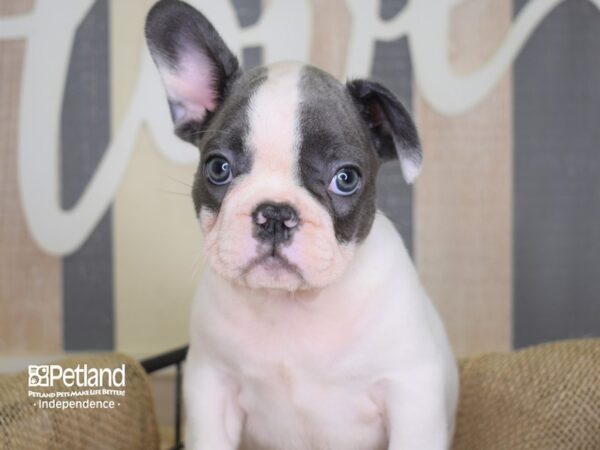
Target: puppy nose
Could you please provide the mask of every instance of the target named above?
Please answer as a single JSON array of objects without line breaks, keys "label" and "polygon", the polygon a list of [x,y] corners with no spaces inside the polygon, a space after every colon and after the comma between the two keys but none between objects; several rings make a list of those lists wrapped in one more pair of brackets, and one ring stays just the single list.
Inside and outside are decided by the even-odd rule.
[{"label": "puppy nose", "polygon": [[298,227],[299,221],[297,212],[290,205],[283,203],[278,203],[266,202],[257,206],[252,215],[255,226],[256,236],[259,240],[272,242],[276,244],[282,243],[289,240],[294,230]]}]

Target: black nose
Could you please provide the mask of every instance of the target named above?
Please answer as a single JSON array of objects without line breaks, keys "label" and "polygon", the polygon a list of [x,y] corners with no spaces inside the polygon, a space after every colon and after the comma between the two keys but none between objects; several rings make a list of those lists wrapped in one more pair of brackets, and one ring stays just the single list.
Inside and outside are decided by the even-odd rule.
[{"label": "black nose", "polygon": [[276,203],[266,202],[257,206],[252,215],[255,226],[256,237],[262,241],[272,242],[275,244],[283,243],[289,240],[292,234],[297,228],[299,223],[298,214],[290,205],[283,203]]}]

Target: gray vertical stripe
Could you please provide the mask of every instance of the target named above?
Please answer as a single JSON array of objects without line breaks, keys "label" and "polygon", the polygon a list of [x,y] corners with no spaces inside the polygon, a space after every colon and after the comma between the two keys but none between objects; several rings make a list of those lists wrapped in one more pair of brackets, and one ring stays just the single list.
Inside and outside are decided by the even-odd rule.
[{"label": "gray vertical stripe", "polygon": [[[247,27],[256,23],[260,17],[262,11],[261,0],[231,0],[237,15],[241,27]],[[246,47],[242,49],[241,60],[241,65],[246,71],[263,64],[263,51],[262,47],[254,46],[252,47]]]},{"label": "gray vertical stripe", "polygon": [[263,48],[258,46],[254,47],[245,47],[242,52],[242,65],[245,70],[249,70],[256,67],[262,65],[263,57]]},{"label": "gray vertical stripe", "polygon": [[[409,252],[413,255],[413,191],[411,186],[407,185],[403,179],[399,163],[395,161],[382,165],[377,184],[378,193],[377,198],[378,206],[394,223],[401,234]],[[381,82],[394,92],[408,109],[412,112],[412,68],[408,46],[406,38],[402,38],[391,42],[376,42],[374,62],[371,74],[374,79]],[[389,1],[384,4],[392,5]]]},{"label": "gray vertical stripe", "polygon": [[382,20],[387,20],[391,19],[403,9],[407,2],[407,0],[380,0],[380,9],[379,14]]},{"label": "gray vertical stripe", "polygon": [[261,11],[261,0],[231,0],[237,15],[239,23],[241,27],[247,27],[252,25],[256,23],[260,17]]},{"label": "gray vertical stripe", "polygon": [[[77,31],[68,72],[62,113],[61,140],[62,203],[64,208],[71,208],[77,201],[94,172],[110,139],[109,33],[108,0],[97,0]],[[64,325],[64,345],[66,350],[109,350],[113,348],[114,342],[111,210],[109,210],[80,249],[63,259]]]},{"label": "gray vertical stripe", "polygon": [[[520,347],[551,340],[584,336],[600,336],[600,59],[600,14],[589,2],[569,1],[558,7],[534,34],[515,64],[514,73],[514,346]],[[526,0],[515,0],[515,11],[519,10]]]}]

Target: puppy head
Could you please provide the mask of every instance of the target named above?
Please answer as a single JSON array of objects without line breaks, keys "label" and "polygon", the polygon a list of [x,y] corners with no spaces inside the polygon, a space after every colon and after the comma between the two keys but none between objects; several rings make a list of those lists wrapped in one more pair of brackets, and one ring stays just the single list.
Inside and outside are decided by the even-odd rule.
[{"label": "puppy head", "polygon": [[377,83],[365,80],[355,80],[344,85],[317,68],[296,63],[281,63],[243,73],[235,57],[206,18],[184,2],[162,0],[153,7],[147,18],[146,37],[166,90],[177,135],[198,147],[201,156],[192,191],[195,208],[205,236],[205,254],[212,269],[231,282],[252,288],[280,289],[289,291],[324,287],[339,278],[354,256],[355,248],[369,233],[375,214],[375,180],[379,166],[384,161],[399,158],[405,178],[410,183],[419,173],[422,157],[415,127],[406,110],[389,90]]}]

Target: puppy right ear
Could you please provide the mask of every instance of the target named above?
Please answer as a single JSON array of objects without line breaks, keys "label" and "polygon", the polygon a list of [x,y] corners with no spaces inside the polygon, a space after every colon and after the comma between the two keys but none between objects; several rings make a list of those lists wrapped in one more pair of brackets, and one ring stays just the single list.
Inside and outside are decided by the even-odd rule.
[{"label": "puppy right ear", "polygon": [[416,127],[409,113],[396,96],[384,86],[376,82],[368,80],[355,80],[347,82],[347,87],[350,94],[354,99],[362,116],[369,128],[371,139],[381,161],[396,159],[400,160],[403,175],[407,183],[412,183],[418,175],[421,168],[423,157]]},{"label": "puppy right ear", "polygon": [[147,42],[153,59],[160,73],[167,95],[176,134],[185,141],[192,142],[197,140],[201,131],[226,95],[231,84],[240,74],[239,63],[212,25],[202,14],[188,4],[178,0],[160,0],[152,7],[146,19],[145,32]]}]

